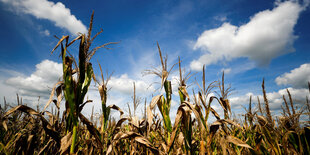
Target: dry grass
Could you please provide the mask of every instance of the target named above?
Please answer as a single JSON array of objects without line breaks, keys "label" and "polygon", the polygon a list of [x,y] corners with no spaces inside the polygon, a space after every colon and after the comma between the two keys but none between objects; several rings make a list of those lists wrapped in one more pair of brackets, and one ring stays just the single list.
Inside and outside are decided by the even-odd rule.
[{"label": "dry grass", "polygon": [[[115,105],[109,105],[107,96],[108,90],[107,86],[110,76],[104,78],[100,63],[101,81],[96,80],[90,61],[92,57],[98,49],[114,43],[108,43],[90,50],[91,44],[101,31],[91,38],[93,19],[92,14],[89,30],[87,36],[83,34],[69,42],[69,36],[63,36],[53,50],[60,46],[63,65],[63,80],[56,84],[51,93],[50,99],[42,111],[33,109],[23,104],[21,100],[17,94],[17,107],[9,107],[4,97],[4,107],[0,107],[0,154],[135,154],[306,154],[310,152],[310,131],[309,122],[300,121],[301,114],[310,116],[309,100],[305,101],[305,106],[299,109],[295,107],[289,90],[287,90],[288,103],[285,96],[283,96],[283,115],[275,118],[270,112],[268,99],[263,79],[262,88],[265,108],[262,107],[258,97],[258,106],[254,108],[251,98],[242,122],[231,117],[231,108],[229,100],[229,95],[232,90],[230,86],[226,86],[224,80],[224,72],[220,81],[206,84],[205,73],[205,67],[203,67],[202,81],[197,82],[198,93],[193,91],[194,97],[189,96],[186,82],[192,75],[183,76],[180,57],[178,63],[180,76],[178,89],[180,100],[174,123],[170,116],[172,88],[167,63],[167,58],[163,56],[158,43],[159,58],[162,66],[161,70],[147,70],[145,73],[159,75],[161,82],[161,88],[164,88],[164,93],[153,97],[149,104],[145,103],[144,117],[139,119],[135,114],[141,100],[136,93],[134,83],[133,106],[133,114],[128,103],[129,117],[125,117],[122,110]],[[81,112],[84,105],[92,101],[83,99],[92,80],[99,84],[98,91],[101,97],[102,113],[99,127],[93,120],[93,115],[89,121]],[[67,50],[75,41],[80,41],[79,59],[75,60]],[[120,118],[116,121],[110,118],[110,110],[116,110],[120,112]],[[223,119],[216,110],[212,108],[212,104],[220,104],[224,113]],[[57,108],[51,112],[46,110],[50,103],[54,103]],[[62,99],[66,105],[65,112],[59,109]],[[210,124],[210,113],[217,119]],[[218,90],[217,96],[211,96],[210,93]],[[159,110],[159,114],[154,112],[156,105]],[[77,79],[73,78],[76,73]],[[62,118],[59,117],[62,111]],[[201,87],[198,83],[202,83]]]}]

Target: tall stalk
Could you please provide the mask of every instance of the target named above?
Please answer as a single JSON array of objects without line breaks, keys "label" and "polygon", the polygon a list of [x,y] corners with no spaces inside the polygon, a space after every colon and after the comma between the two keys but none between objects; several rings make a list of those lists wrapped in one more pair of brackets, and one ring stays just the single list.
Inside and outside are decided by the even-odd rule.
[{"label": "tall stalk", "polygon": [[[91,81],[94,76],[92,64],[89,62],[98,49],[102,48],[106,48],[106,46],[112,44],[117,44],[113,42],[104,44],[91,50],[88,49],[91,47],[92,42],[102,31],[102,30],[98,32],[95,36],[91,38],[91,34],[93,22],[93,17],[94,13],[93,11],[91,18],[87,36],[85,34],[81,34],[76,38],[69,43],[68,44],[69,36],[64,36],[60,39],[58,43],[52,52],[60,45],[61,47],[61,52],[63,67],[64,94],[66,101],[66,110],[68,114],[67,118],[66,129],[67,133],[72,132],[72,141],[70,151],[70,153],[74,153],[76,147],[76,143],[78,139],[79,117],[81,117],[80,114],[84,106],[88,101],[84,102],[85,95],[87,94]],[[78,63],[76,61],[70,53],[68,53],[67,48],[71,45],[78,40],[80,40],[79,50]],[[77,79],[72,78],[74,74],[77,74]],[[106,102],[106,97],[101,97],[104,98],[102,105]],[[104,111],[104,105],[103,108]]]},{"label": "tall stalk", "polygon": [[171,120],[169,115],[170,113],[171,99],[172,91],[171,82],[172,81],[168,80],[168,76],[175,64],[171,67],[169,71],[167,69],[167,57],[163,57],[161,51],[159,44],[157,43],[158,50],[161,62],[161,69],[154,68],[154,70],[147,70],[146,69],[145,74],[154,74],[160,77],[161,79],[161,88],[165,87],[164,88],[165,92],[165,98],[162,94],[160,99],[157,103],[157,105],[162,116],[163,117],[164,127],[167,133],[167,137],[168,137],[166,141],[168,145],[170,142],[170,136],[172,132],[172,125]]}]

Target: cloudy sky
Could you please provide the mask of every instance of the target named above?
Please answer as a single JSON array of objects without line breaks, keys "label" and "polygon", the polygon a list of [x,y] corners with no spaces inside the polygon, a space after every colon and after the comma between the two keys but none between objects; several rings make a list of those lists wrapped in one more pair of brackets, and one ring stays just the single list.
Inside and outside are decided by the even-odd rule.
[{"label": "cloudy sky", "polygon": [[[264,77],[272,111],[276,115],[282,104],[282,95],[286,95],[286,87],[290,90],[297,104],[302,105],[309,94],[307,83],[310,79],[310,10],[308,6],[309,0],[300,1],[240,0],[223,1],[213,0],[188,0],[172,1],[160,0],[156,1],[146,0],[121,0],[107,1],[93,0],[89,1],[73,0],[0,0],[0,46],[0,98],[6,97],[9,103],[16,104],[16,93],[23,97],[25,103],[33,106],[39,104],[43,107],[54,84],[61,79],[62,68],[58,51],[51,55],[51,51],[58,41],[54,36],[70,35],[71,39],[77,36],[77,33],[86,33],[92,9],[95,11],[94,24],[94,34],[102,28],[103,32],[94,42],[93,47],[109,42],[121,42],[109,50],[103,49],[98,51],[92,60],[95,72],[99,76],[98,61],[102,65],[104,70],[110,74],[113,73],[109,84],[110,88],[108,102],[119,106],[126,111],[127,107],[126,103],[131,101],[133,83],[135,81],[138,95],[149,100],[151,96],[160,94],[160,85],[153,82],[160,82],[159,78],[152,76],[142,76],[141,71],[160,65],[156,43],[158,41],[163,52],[168,55],[168,65],[172,66],[180,55],[185,72],[197,73],[187,82],[193,85],[187,89],[191,92],[192,88],[196,90],[195,79],[200,83],[202,65],[206,65],[206,77],[208,82],[220,79],[221,72],[225,71],[226,82],[234,89],[230,97],[232,107],[236,113],[243,111],[242,107],[248,104],[249,96],[261,96],[261,82]],[[82,112],[89,113],[92,106],[98,107],[95,112],[100,112],[100,104],[99,95],[93,83],[87,98],[94,100]],[[172,72],[169,78],[173,81],[175,91],[177,87],[177,72]],[[178,104],[178,97],[173,96],[172,116],[176,111]],[[72,54],[77,56],[78,43],[70,48]],[[215,103],[215,108],[220,108]]]}]

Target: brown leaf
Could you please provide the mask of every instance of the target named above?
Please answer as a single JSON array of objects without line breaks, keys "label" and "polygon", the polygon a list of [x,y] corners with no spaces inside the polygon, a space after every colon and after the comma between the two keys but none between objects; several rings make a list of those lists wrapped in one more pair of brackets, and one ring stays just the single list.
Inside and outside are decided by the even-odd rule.
[{"label": "brown leaf", "polygon": [[244,147],[252,149],[252,147],[248,145],[248,144],[237,138],[232,136],[227,136],[226,139],[227,141],[232,143],[238,146]]},{"label": "brown leaf", "polygon": [[220,118],[219,114],[211,107],[210,108],[210,109],[213,115],[219,120]]},{"label": "brown leaf", "polygon": [[136,137],[135,138],[134,140],[139,143],[150,149],[152,152],[152,153],[157,154],[159,154],[159,150],[154,147],[146,138],[140,135]]},{"label": "brown leaf", "polygon": [[140,124],[139,126],[139,118],[136,116],[132,117],[131,117],[129,121],[130,121],[130,125],[131,124],[137,128],[139,128]]},{"label": "brown leaf", "polygon": [[223,119],[219,120],[219,121],[227,123],[233,125],[238,128],[241,129],[242,127],[237,123],[229,119]]},{"label": "brown leaf", "polygon": [[125,117],[123,118],[121,118],[116,124],[114,130],[120,127],[121,127],[122,123],[130,118]]},{"label": "brown leaf", "polygon": [[45,151],[52,143],[53,141],[54,143],[53,139],[50,139],[47,143],[40,151],[38,154],[39,155],[46,153]]},{"label": "brown leaf", "polygon": [[165,143],[161,143],[160,145],[160,149],[161,147],[163,151],[164,149],[164,152],[168,152],[167,147],[167,145]]},{"label": "brown leaf", "polygon": [[60,151],[59,149],[60,154],[64,154],[66,151],[67,153],[67,151],[71,145],[72,141],[72,132],[68,132],[70,133],[66,133],[68,134],[62,138],[61,140],[61,144]]},{"label": "brown leaf", "polygon": [[159,150],[154,147],[146,138],[139,134],[138,133],[129,131],[130,132],[120,132],[115,135],[112,142],[108,148],[107,153],[108,154],[110,154],[112,152],[112,148],[114,144],[112,143],[116,143],[120,140],[123,139],[132,138],[137,142],[143,145],[148,148],[153,152],[151,153],[158,154],[159,154]]},{"label": "brown leaf", "polygon": [[58,144],[60,144],[60,137],[59,133],[55,131],[49,123],[44,117],[44,116],[40,114],[40,113],[29,107],[24,105],[21,105],[17,106],[11,109],[4,114],[4,117],[6,117],[14,112],[18,110],[19,111],[21,111],[29,114],[38,116],[41,120],[42,122],[43,128],[47,134],[53,138],[57,143]]},{"label": "brown leaf", "polygon": [[222,153],[223,155],[227,155],[227,144],[224,138],[225,137],[221,137],[220,141],[220,145],[222,148]]},{"label": "brown leaf", "polygon": [[7,123],[7,119],[5,119],[2,123],[3,126],[6,131],[8,130]]},{"label": "brown leaf", "polygon": [[[58,85],[64,82],[60,81],[56,83],[53,87],[48,101],[43,109],[43,113],[49,105],[53,100],[54,95],[57,84]],[[59,105],[57,104],[55,104],[58,109],[59,109]]]},{"label": "brown leaf", "polygon": [[50,125],[52,125],[53,126],[55,121],[57,120],[53,117],[56,117],[51,113],[48,111],[44,111],[46,112],[42,113],[42,115],[47,114],[49,117],[49,121]]},{"label": "brown leaf", "polygon": [[179,124],[185,115],[186,118],[188,116],[185,114],[191,110],[187,107],[187,105],[183,103],[179,106],[175,120],[174,127],[173,125],[172,132],[170,140],[170,143],[168,145],[168,151],[170,151],[171,147],[172,147],[174,142],[177,135],[176,136],[179,126]]},{"label": "brown leaf", "polygon": [[67,45],[68,47],[72,44],[77,40],[81,38],[83,36],[80,35],[74,39]]},{"label": "brown leaf", "polygon": [[112,109],[116,110],[120,112],[120,116],[121,118],[124,113],[119,107],[113,104],[114,105],[109,105],[108,107]]},{"label": "brown leaf", "polygon": [[59,40],[57,44],[53,49],[51,53],[53,53],[56,48],[62,43],[62,41],[69,38],[69,36],[61,36],[63,37]]},{"label": "brown leaf", "polygon": [[154,97],[153,97],[151,102],[150,104],[147,108],[147,118],[148,126],[148,130],[149,132],[152,123],[153,115],[152,111],[156,105],[160,102],[161,102],[161,99],[162,95],[158,95]]},{"label": "brown leaf", "polygon": [[101,141],[100,134],[100,132],[96,129],[92,123],[92,122],[89,121],[85,116],[80,113],[79,116],[80,120],[85,124],[86,124],[88,131],[94,136],[98,143],[99,143],[100,147],[103,147],[103,145]]},{"label": "brown leaf", "polygon": [[154,97],[153,97],[150,105],[151,111],[158,103],[159,102],[161,101],[162,95],[158,95]]},{"label": "brown leaf", "polygon": [[34,150],[34,146],[33,143],[34,145],[33,141],[34,139],[33,140],[34,136],[35,135],[29,135],[27,141],[27,152],[31,154],[34,153],[30,150]]},{"label": "brown leaf", "polygon": [[60,107],[60,103],[62,99],[62,90],[63,84],[61,84],[56,88],[57,101],[57,105],[56,105],[58,109]]},{"label": "brown leaf", "polygon": [[[200,124],[205,121],[203,120],[201,120],[201,110],[199,106],[197,105],[195,105],[195,106],[191,104],[187,101],[182,102],[184,103],[188,106],[186,107],[189,107],[192,112],[193,110],[193,112],[199,123]],[[205,124],[201,125],[200,125],[202,133],[206,130],[205,128]]]},{"label": "brown leaf", "polygon": [[257,115],[257,117],[258,121],[261,126],[265,126],[267,123],[268,125],[268,123],[267,119],[263,116]]}]

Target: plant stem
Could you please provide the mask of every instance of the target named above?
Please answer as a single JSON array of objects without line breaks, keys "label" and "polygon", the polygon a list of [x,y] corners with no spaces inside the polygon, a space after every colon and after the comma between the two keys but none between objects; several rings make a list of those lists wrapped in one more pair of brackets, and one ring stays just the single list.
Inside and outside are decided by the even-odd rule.
[{"label": "plant stem", "polygon": [[75,120],[73,128],[72,143],[71,142],[70,154],[73,154],[74,152],[75,147],[78,136],[77,138],[77,132],[78,122]]}]

